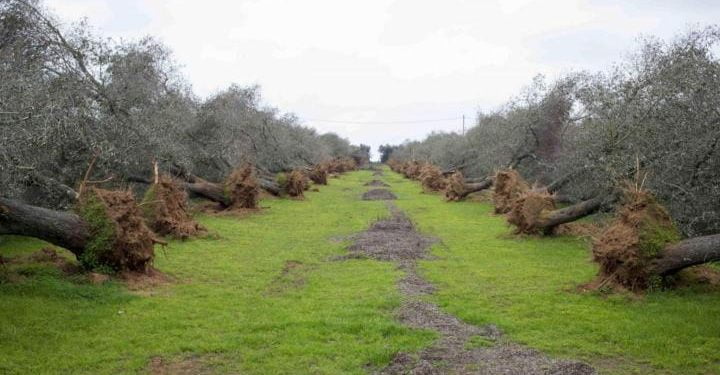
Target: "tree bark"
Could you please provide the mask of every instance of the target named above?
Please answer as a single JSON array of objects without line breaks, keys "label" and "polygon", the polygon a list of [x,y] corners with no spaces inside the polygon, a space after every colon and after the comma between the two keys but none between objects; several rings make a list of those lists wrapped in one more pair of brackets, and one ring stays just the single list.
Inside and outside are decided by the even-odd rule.
[{"label": "tree bark", "polygon": [[606,204],[610,203],[607,196],[599,196],[561,209],[555,210],[541,220],[537,227],[541,228],[546,233],[552,232],[554,228],[561,224],[568,223],[592,214],[598,211]]},{"label": "tree bark", "polygon": [[692,238],[670,245],[664,249],[652,263],[650,267],[651,273],[661,276],[668,276],[688,267],[714,261],[720,261],[720,234],[716,234],[700,237]]},{"label": "tree bark", "polygon": [[488,177],[483,180],[479,182],[466,184],[464,186],[464,190],[459,198],[462,199],[466,198],[469,194],[481,191],[490,188],[493,184],[495,178]]},{"label": "tree bark", "polygon": [[15,200],[0,198],[0,234],[7,234],[20,235],[42,239],[53,244],[68,249],[78,257],[83,253],[90,235],[87,225],[81,217],[72,213],[52,210],[25,204]]},{"label": "tree bark", "polygon": [[278,196],[281,194],[282,190],[278,183],[273,180],[268,179],[263,177],[259,177],[258,180],[261,188],[273,195]]},{"label": "tree bark", "polygon": [[232,205],[230,199],[226,196],[222,185],[208,182],[204,181],[196,180],[196,182],[190,183],[185,183],[186,190],[191,193],[221,204],[225,207]]}]

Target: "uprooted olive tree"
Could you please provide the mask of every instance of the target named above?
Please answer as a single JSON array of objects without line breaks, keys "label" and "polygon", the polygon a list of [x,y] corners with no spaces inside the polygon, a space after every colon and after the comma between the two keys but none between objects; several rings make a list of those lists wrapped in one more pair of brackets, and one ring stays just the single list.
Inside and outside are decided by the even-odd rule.
[{"label": "uprooted olive tree", "polygon": [[29,205],[16,200],[0,198],[0,234],[22,235],[41,239],[71,251],[86,269],[99,269],[105,271],[123,271],[146,272],[150,271],[154,257],[154,244],[160,242],[146,225],[141,210],[130,191],[112,191],[95,188],[91,188],[82,195],[71,212],[57,211]]},{"label": "uprooted olive tree", "polygon": [[599,278],[599,285],[617,285],[633,290],[640,290],[656,286],[666,278],[688,267],[720,260],[720,234],[704,236],[681,240],[681,235],[671,218],[666,208],[659,204],[653,195],[648,192],[640,190],[627,190],[613,220],[610,225],[593,243],[593,258],[600,265]]},{"label": "uprooted olive tree", "polygon": [[[546,186],[568,174],[583,172],[553,194],[555,201],[573,204],[597,198],[594,203],[628,177],[627,172],[638,164],[649,173],[644,185],[663,201],[683,235],[691,237],[720,233],[720,129],[718,125],[720,102],[720,59],[717,52],[720,41],[720,27],[715,26],[690,28],[667,40],[650,37],[640,39],[637,48],[628,52],[622,60],[600,72],[573,72],[549,81],[540,75],[515,96],[491,112],[478,113],[475,125],[464,133],[433,133],[423,140],[383,146],[383,158],[398,164],[413,161],[429,162],[443,169],[455,168],[466,177],[484,177],[511,166],[529,180]],[[472,190],[456,182],[449,194],[450,200],[462,199],[463,193]]]},{"label": "uprooted olive tree", "polygon": [[218,203],[224,209],[253,209],[257,207],[261,184],[253,166],[249,164],[246,164],[237,168],[228,176],[223,184],[214,183],[206,181],[197,177],[191,177],[191,182],[185,183],[185,187],[189,192]]},{"label": "uprooted olive tree", "polygon": [[455,171],[446,181],[446,186],[444,192],[446,201],[460,201],[464,199],[470,194],[479,192],[488,189],[493,186],[494,177],[489,177],[481,179],[466,179],[460,171]]}]

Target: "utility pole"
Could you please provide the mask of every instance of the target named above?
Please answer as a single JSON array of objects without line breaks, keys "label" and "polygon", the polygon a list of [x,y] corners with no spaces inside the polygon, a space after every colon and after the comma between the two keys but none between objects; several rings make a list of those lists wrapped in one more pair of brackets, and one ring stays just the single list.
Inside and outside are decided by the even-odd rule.
[{"label": "utility pole", "polygon": [[462,134],[464,137],[465,131],[465,116],[463,113],[462,118]]}]

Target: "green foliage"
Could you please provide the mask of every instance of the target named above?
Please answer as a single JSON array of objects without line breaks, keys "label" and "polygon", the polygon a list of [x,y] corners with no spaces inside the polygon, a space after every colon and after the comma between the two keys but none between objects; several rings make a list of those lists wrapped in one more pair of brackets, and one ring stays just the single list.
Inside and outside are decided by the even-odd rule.
[{"label": "green foliage", "polygon": [[156,184],[152,184],[146,191],[143,197],[142,202],[140,206],[142,210],[144,217],[149,219],[155,216],[154,210],[155,211],[156,192],[155,190]]},{"label": "green foliage", "polygon": [[102,263],[103,254],[111,250],[115,239],[115,222],[108,216],[104,203],[97,197],[90,193],[76,208],[77,213],[82,217],[89,227],[90,237],[84,251],[78,259],[82,266],[89,270],[96,270],[102,272],[107,272],[112,271],[110,267]]},{"label": "green foliage", "polygon": [[639,244],[639,248],[644,257],[651,258],[655,256],[669,244],[679,241],[681,237],[680,233],[674,225],[665,223],[653,218],[648,217],[642,224],[639,230],[639,236],[640,240]]}]

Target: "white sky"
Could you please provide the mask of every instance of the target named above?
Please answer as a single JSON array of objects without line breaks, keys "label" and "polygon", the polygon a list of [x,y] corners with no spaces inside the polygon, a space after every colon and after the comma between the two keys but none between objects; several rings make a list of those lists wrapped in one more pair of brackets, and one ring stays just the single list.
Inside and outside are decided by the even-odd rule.
[{"label": "white sky", "polygon": [[170,47],[197,94],[205,97],[233,83],[261,85],[265,103],[293,113],[321,132],[333,131],[355,143],[370,144],[375,152],[377,145],[421,138],[433,130],[460,131],[461,120],[404,124],[345,124],[310,121],[314,119],[372,122],[445,119],[466,115],[470,125],[478,109],[491,110],[515,94],[539,72],[553,78],[559,73],[582,69],[601,70],[631,50],[640,34],[668,37],[691,26],[720,22],[720,3],[716,0],[639,0],[627,1],[575,0],[502,0],[492,1],[470,0],[355,0],[200,0],[46,0],[46,4],[66,23],[87,17],[100,34],[116,38],[135,39],[145,35],[155,36]]}]

